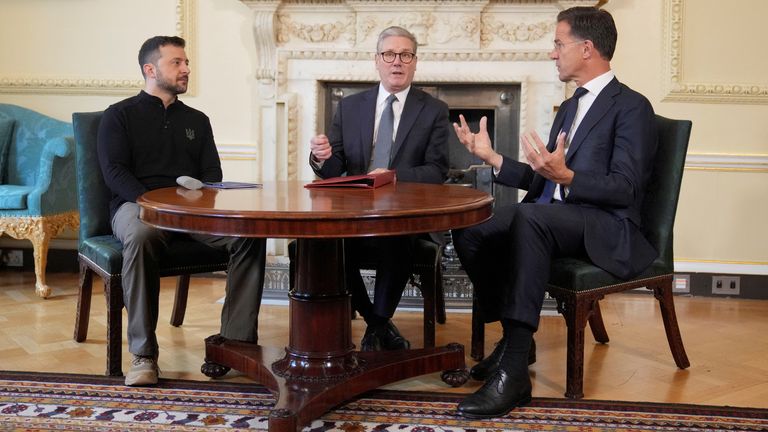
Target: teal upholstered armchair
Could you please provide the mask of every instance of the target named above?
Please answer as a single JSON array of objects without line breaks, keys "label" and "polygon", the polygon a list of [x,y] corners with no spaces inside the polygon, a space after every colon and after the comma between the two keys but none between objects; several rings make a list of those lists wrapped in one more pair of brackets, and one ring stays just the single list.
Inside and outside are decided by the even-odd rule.
[{"label": "teal upholstered armchair", "polygon": [[46,284],[45,273],[49,241],[67,227],[77,228],[79,222],[75,184],[73,131],[71,124],[54,119],[28,109],[8,104],[0,104],[0,234],[7,234],[18,239],[29,239],[33,245],[37,295],[44,298],[50,295],[51,290]]}]

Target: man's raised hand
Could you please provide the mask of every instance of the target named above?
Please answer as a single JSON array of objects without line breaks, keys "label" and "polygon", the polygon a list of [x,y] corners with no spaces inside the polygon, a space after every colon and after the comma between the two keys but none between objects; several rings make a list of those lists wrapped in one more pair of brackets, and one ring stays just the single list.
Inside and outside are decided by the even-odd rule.
[{"label": "man's raised hand", "polygon": [[310,147],[311,153],[313,157],[316,161],[324,161],[330,158],[332,154],[332,150],[327,136],[321,134],[314,137],[310,140]]},{"label": "man's raised hand", "polygon": [[487,130],[487,119],[484,115],[480,120],[478,133],[472,133],[463,115],[459,115],[460,124],[453,123],[453,126],[459,140],[468,150],[471,153],[498,170],[503,160],[502,156],[495,152],[493,149],[490,137]]}]

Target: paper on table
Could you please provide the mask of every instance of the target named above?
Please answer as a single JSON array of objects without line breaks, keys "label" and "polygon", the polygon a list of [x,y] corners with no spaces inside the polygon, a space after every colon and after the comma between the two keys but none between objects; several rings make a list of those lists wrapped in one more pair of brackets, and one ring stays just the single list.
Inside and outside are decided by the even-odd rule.
[{"label": "paper on table", "polygon": [[241,182],[224,181],[222,182],[205,182],[204,187],[220,189],[233,189],[256,188],[261,188],[262,184],[255,183]]}]

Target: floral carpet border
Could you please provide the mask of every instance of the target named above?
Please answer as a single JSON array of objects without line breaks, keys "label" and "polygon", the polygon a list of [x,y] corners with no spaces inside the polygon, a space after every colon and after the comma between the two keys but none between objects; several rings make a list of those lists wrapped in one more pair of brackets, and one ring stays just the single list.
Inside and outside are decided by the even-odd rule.
[{"label": "floral carpet border", "polygon": [[[270,392],[261,386],[219,381],[198,382],[177,380],[161,380],[157,387],[131,388],[123,386],[123,378],[99,376],[0,371],[0,430],[79,430],[83,431],[124,430],[180,431],[234,429],[266,430],[269,412],[276,401]],[[314,421],[305,431],[316,432],[342,431],[347,432],[391,432],[531,431],[768,431],[768,409],[652,403],[536,398],[530,405],[515,410],[503,418],[481,421],[464,419],[456,414],[455,407],[464,395],[376,390],[360,396]]]}]

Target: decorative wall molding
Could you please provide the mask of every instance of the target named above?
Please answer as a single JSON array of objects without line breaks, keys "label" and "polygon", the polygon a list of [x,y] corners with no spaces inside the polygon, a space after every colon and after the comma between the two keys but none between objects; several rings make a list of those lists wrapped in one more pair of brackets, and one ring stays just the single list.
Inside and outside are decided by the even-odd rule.
[{"label": "decorative wall molding", "polygon": [[719,154],[696,153],[687,155],[685,165],[685,169],[690,170],[709,171],[768,173],[768,155],[750,155],[728,154]]},{"label": "decorative wall molding", "polygon": [[707,273],[741,275],[768,275],[768,262],[736,261],[712,260],[704,260],[681,258],[676,258],[674,262],[675,273]]},{"label": "decorative wall molding", "polygon": [[685,82],[682,70],[684,56],[683,49],[683,25],[685,0],[664,0],[663,10],[665,73],[666,95],[662,101],[688,102],[728,103],[735,104],[768,104],[768,86],[762,83],[723,83]]},{"label": "decorative wall molding", "polygon": [[217,148],[219,155],[222,160],[258,160],[258,152],[259,150],[256,144],[225,144],[217,143]]},{"label": "decorative wall molding", "polygon": [[298,127],[300,119],[298,107],[297,95],[292,93],[289,93],[279,96],[276,102],[277,125],[276,136],[276,141],[287,144],[283,147],[276,148],[277,157],[275,162],[276,166],[277,180],[295,180],[299,178],[298,173]]},{"label": "decorative wall molding", "polygon": [[[0,76],[0,93],[66,94],[91,95],[134,94],[144,87],[144,79],[70,76],[41,75],[21,77]],[[186,50],[188,55],[192,58],[196,58],[196,22],[195,18],[196,0],[176,0],[176,21],[175,25],[176,35],[184,37],[187,43]],[[196,95],[196,85],[195,74],[191,74],[187,95]]]},{"label": "decorative wall molding", "polygon": [[77,77],[46,77],[27,78],[0,77],[0,93],[79,94],[83,95],[96,94],[132,94],[143,88],[144,80],[87,78]]},{"label": "decorative wall molding", "polygon": [[[176,0],[176,35],[185,39],[186,43],[185,50],[188,57],[196,63],[201,64],[198,55],[196,34],[197,26],[196,14],[197,8],[197,0]],[[195,96],[197,92],[197,74],[192,72],[189,76],[188,90],[185,94],[189,96]],[[143,88],[144,82],[140,79],[140,88]],[[135,89],[130,93],[136,92]]]}]

